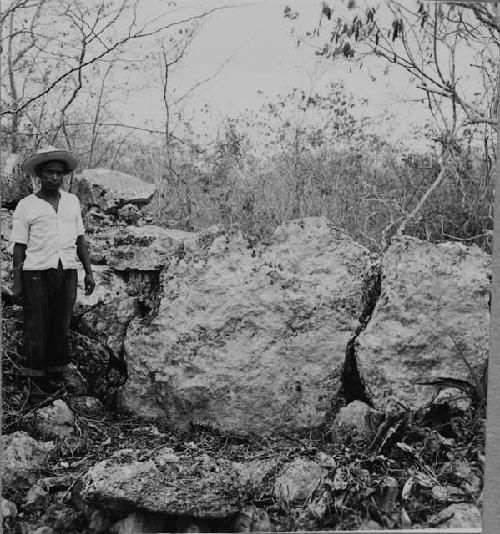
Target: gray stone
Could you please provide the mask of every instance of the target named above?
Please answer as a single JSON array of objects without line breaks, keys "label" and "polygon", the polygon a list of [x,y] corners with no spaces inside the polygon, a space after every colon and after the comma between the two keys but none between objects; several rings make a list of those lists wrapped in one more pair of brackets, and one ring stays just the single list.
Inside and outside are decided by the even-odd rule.
[{"label": "gray stone", "polygon": [[291,222],[278,228],[269,246],[262,245],[253,250],[239,234],[218,236],[204,248],[186,249],[184,257],[177,257],[162,274],[156,311],[147,322],[137,317],[130,323],[125,340],[125,356],[129,378],[121,393],[121,407],[145,418],[164,417],[177,427],[187,426],[191,422],[234,432],[270,433],[314,428],[322,424],[340,387],[340,374],[345,358],[345,347],[356,326],[364,305],[363,288],[373,260],[369,252],[335,229],[322,217]]},{"label": "gray stone", "polygon": [[314,496],[315,491],[321,493],[320,491],[328,471],[312,461],[298,458],[284,468],[281,473],[276,479],[274,489],[275,497],[280,501],[289,504],[300,504]]},{"label": "gray stone", "polygon": [[156,189],[155,185],[147,183],[136,177],[118,171],[102,168],[84,169],[74,174],[73,182],[69,190],[78,196],[85,211],[92,207],[97,207],[105,213],[115,213],[121,207],[127,204],[133,204],[139,206],[149,203]]},{"label": "gray stone", "polygon": [[49,406],[44,407],[37,410],[27,419],[41,434],[48,438],[57,439],[63,439],[74,435],[73,424],[74,418],[73,414],[65,402],[61,399],[57,399]]},{"label": "gray stone", "polygon": [[382,267],[382,293],[366,329],[358,338],[357,356],[359,370],[376,405],[384,410],[390,408],[395,400],[411,408],[419,407],[431,401],[435,388],[414,384],[414,380],[421,377],[438,376],[470,380],[470,368],[481,374],[488,347],[489,325],[490,258],[476,246],[467,247],[460,243],[434,244],[406,236],[394,239],[384,256]]},{"label": "gray stone", "polygon": [[18,513],[16,505],[12,502],[2,497],[2,517],[3,521],[5,521],[9,519],[12,519],[16,517]]},{"label": "gray stone", "polygon": [[120,514],[136,509],[156,513],[186,516],[216,518],[224,518],[238,511],[237,472],[230,461],[207,459],[202,457],[188,462],[167,462],[160,470],[152,460],[126,463],[109,460],[100,462],[92,467],[83,478],[78,488],[78,499],[88,507],[114,511]]},{"label": "gray stone", "polygon": [[34,484],[29,490],[25,498],[25,505],[30,506],[38,507],[47,501],[48,493],[44,488],[37,484]]},{"label": "gray stone", "polygon": [[378,427],[383,420],[384,414],[371,408],[371,407],[361,401],[353,401],[346,406],[340,409],[335,419],[332,429],[335,441],[344,443],[348,443],[354,440],[366,443],[370,442],[375,437]]},{"label": "gray stone", "polygon": [[26,484],[32,484],[36,479],[38,474],[47,464],[51,452],[54,448],[54,443],[50,442],[40,442],[32,438],[25,432],[22,431],[2,436],[3,449],[2,454],[2,460],[3,474],[2,483],[4,488],[14,489]]}]

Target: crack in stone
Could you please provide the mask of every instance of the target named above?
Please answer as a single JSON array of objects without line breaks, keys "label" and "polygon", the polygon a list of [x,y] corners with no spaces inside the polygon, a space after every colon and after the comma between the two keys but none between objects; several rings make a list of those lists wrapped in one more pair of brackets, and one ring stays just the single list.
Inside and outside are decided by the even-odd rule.
[{"label": "crack in stone", "polygon": [[341,381],[342,385],[340,393],[344,398],[347,403],[357,400],[364,402],[374,408],[373,402],[368,393],[363,379],[358,369],[356,351],[357,340],[359,336],[366,328],[371,318],[377,303],[381,295],[381,280],[382,278],[381,265],[377,265],[369,277],[365,279],[364,298],[365,306],[359,318],[359,325],[356,329],[354,334],[347,343],[345,360],[341,375]]}]

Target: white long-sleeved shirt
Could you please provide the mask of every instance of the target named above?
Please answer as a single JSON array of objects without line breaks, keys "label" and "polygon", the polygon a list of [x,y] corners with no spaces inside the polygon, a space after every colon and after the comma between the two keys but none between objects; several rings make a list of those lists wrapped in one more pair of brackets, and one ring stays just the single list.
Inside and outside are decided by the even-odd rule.
[{"label": "white long-sleeved shirt", "polygon": [[76,238],[84,233],[84,227],[81,214],[80,202],[74,194],[60,191],[61,196],[59,202],[57,214],[50,203],[33,194],[26,197],[19,202],[14,212],[11,236],[11,244],[19,243],[27,245],[26,256],[23,266],[23,270],[43,270],[51,268],[57,268],[60,260],[64,269],[77,269]]}]

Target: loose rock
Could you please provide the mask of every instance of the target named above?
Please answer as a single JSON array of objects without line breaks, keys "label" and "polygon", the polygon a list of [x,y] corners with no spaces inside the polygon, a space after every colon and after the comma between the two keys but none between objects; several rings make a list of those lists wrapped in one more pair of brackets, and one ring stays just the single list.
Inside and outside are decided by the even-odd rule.
[{"label": "loose rock", "polygon": [[4,488],[16,489],[20,486],[27,484],[32,484],[36,479],[39,472],[46,466],[51,452],[55,446],[53,442],[40,442],[32,438],[25,432],[20,431],[15,433],[2,436],[3,449],[2,456],[3,477],[2,482]]},{"label": "loose rock", "polygon": [[57,399],[49,406],[38,409],[31,417],[27,418],[42,435],[49,438],[58,439],[66,438],[72,436],[74,432],[73,426],[74,418],[73,414],[65,402],[61,399]]},{"label": "loose rock", "polygon": [[326,470],[313,461],[305,460],[299,458],[286,466],[276,480],[274,490],[276,498],[283,502],[290,504],[294,504],[303,503],[306,499],[311,498],[314,492],[320,489],[323,482],[327,474]]},{"label": "loose rock", "polygon": [[18,512],[15,503],[12,502],[4,498],[2,498],[2,517],[3,521],[5,521],[9,519],[12,519],[16,517]]},{"label": "loose rock", "polygon": [[353,441],[368,443],[375,437],[378,428],[384,417],[384,414],[371,408],[371,407],[361,401],[353,401],[346,406],[340,409],[332,427],[332,433],[335,441],[346,443]]},{"label": "loose rock", "polygon": [[213,461],[215,469],[207,470],[197,462],[186,464],[181,462],[167,463],[160,470],[152,460],[127,463],[119,463],[107,460],[94,465],[84,477],[77,490],[78,498],[91,508],[111,509],[119,513],[130,511],[131,507],[151,512],[174,515],[219,518],[223,518],[237,512],[237,472],[231,462],[221,460]]}]

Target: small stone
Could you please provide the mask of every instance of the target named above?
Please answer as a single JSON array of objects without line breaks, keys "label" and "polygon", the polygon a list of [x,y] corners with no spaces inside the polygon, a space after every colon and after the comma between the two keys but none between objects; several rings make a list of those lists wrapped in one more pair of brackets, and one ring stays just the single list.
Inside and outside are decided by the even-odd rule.
[{"label": "small stone", "polygon": [[276,480],[274,490],[275,496],[280,500],[287,503],[297,503],[302,502],[311,497],[314,492],[320,488],[326,475],[327,471],[316,463],[312,461],[298,458],[284,468],[281,474]]},{"label": "small stone", "polygon": [[3,520],[14,518],[16,517],[18,513],[16,505],[12,502],[4,498],[2,498],[2,516]]},{"label": "small stone", "polygon": [[27,494],[25,500],[25,504],[28,506],[40,507],[46,500],[48,496],[48,492],[39,485],[35,483],[30,489]]},{"label": "small stone", "polygon": [[332,428],[332,432],[334,437],[334,441],[345,443],[358,440],[367,443],[373,439],[384,416],[381,412],[375,410],[366,404],[360,401],[353,401],[345,407],[341,408],[336,418]]},{"label": "small stone", "polygon": [[334,458],[332,456],[321,451],[319,451],[316,456],[316,462],[321,466],[327,468],[335,468],[336,466],[336,462]]},{"label": "small stone", "polygon": [[74,430],[72,426],[74,419],[73,414],[65,402],[60,399],[53,401],[52,406],[43,407],[37,410],[27,419],[44,436],[55,439],[61,439],[69,437],[74,434]]},{"label": "small stone", "polygon": [[9,488],[14,489],[26,484],[35,482],[37,473],[44,468],[48,461],[49,455],[54,448],[54,442],[40,442],[32,438],[25,432],[15,432],[15,433],[2,436],[3,449],[2,454],[3,480],[2,478],[3,488]]},{"label": "small stone", "polygon": [[255,488],[260,486],[263,482],[265,478],[269,476],[277,467],[277,460],[273,459],[268,459],[262,460],[256,459],[243,463],[236,463],[234,464],[240,475],[240,484],[244,487],[251,487]]}]

